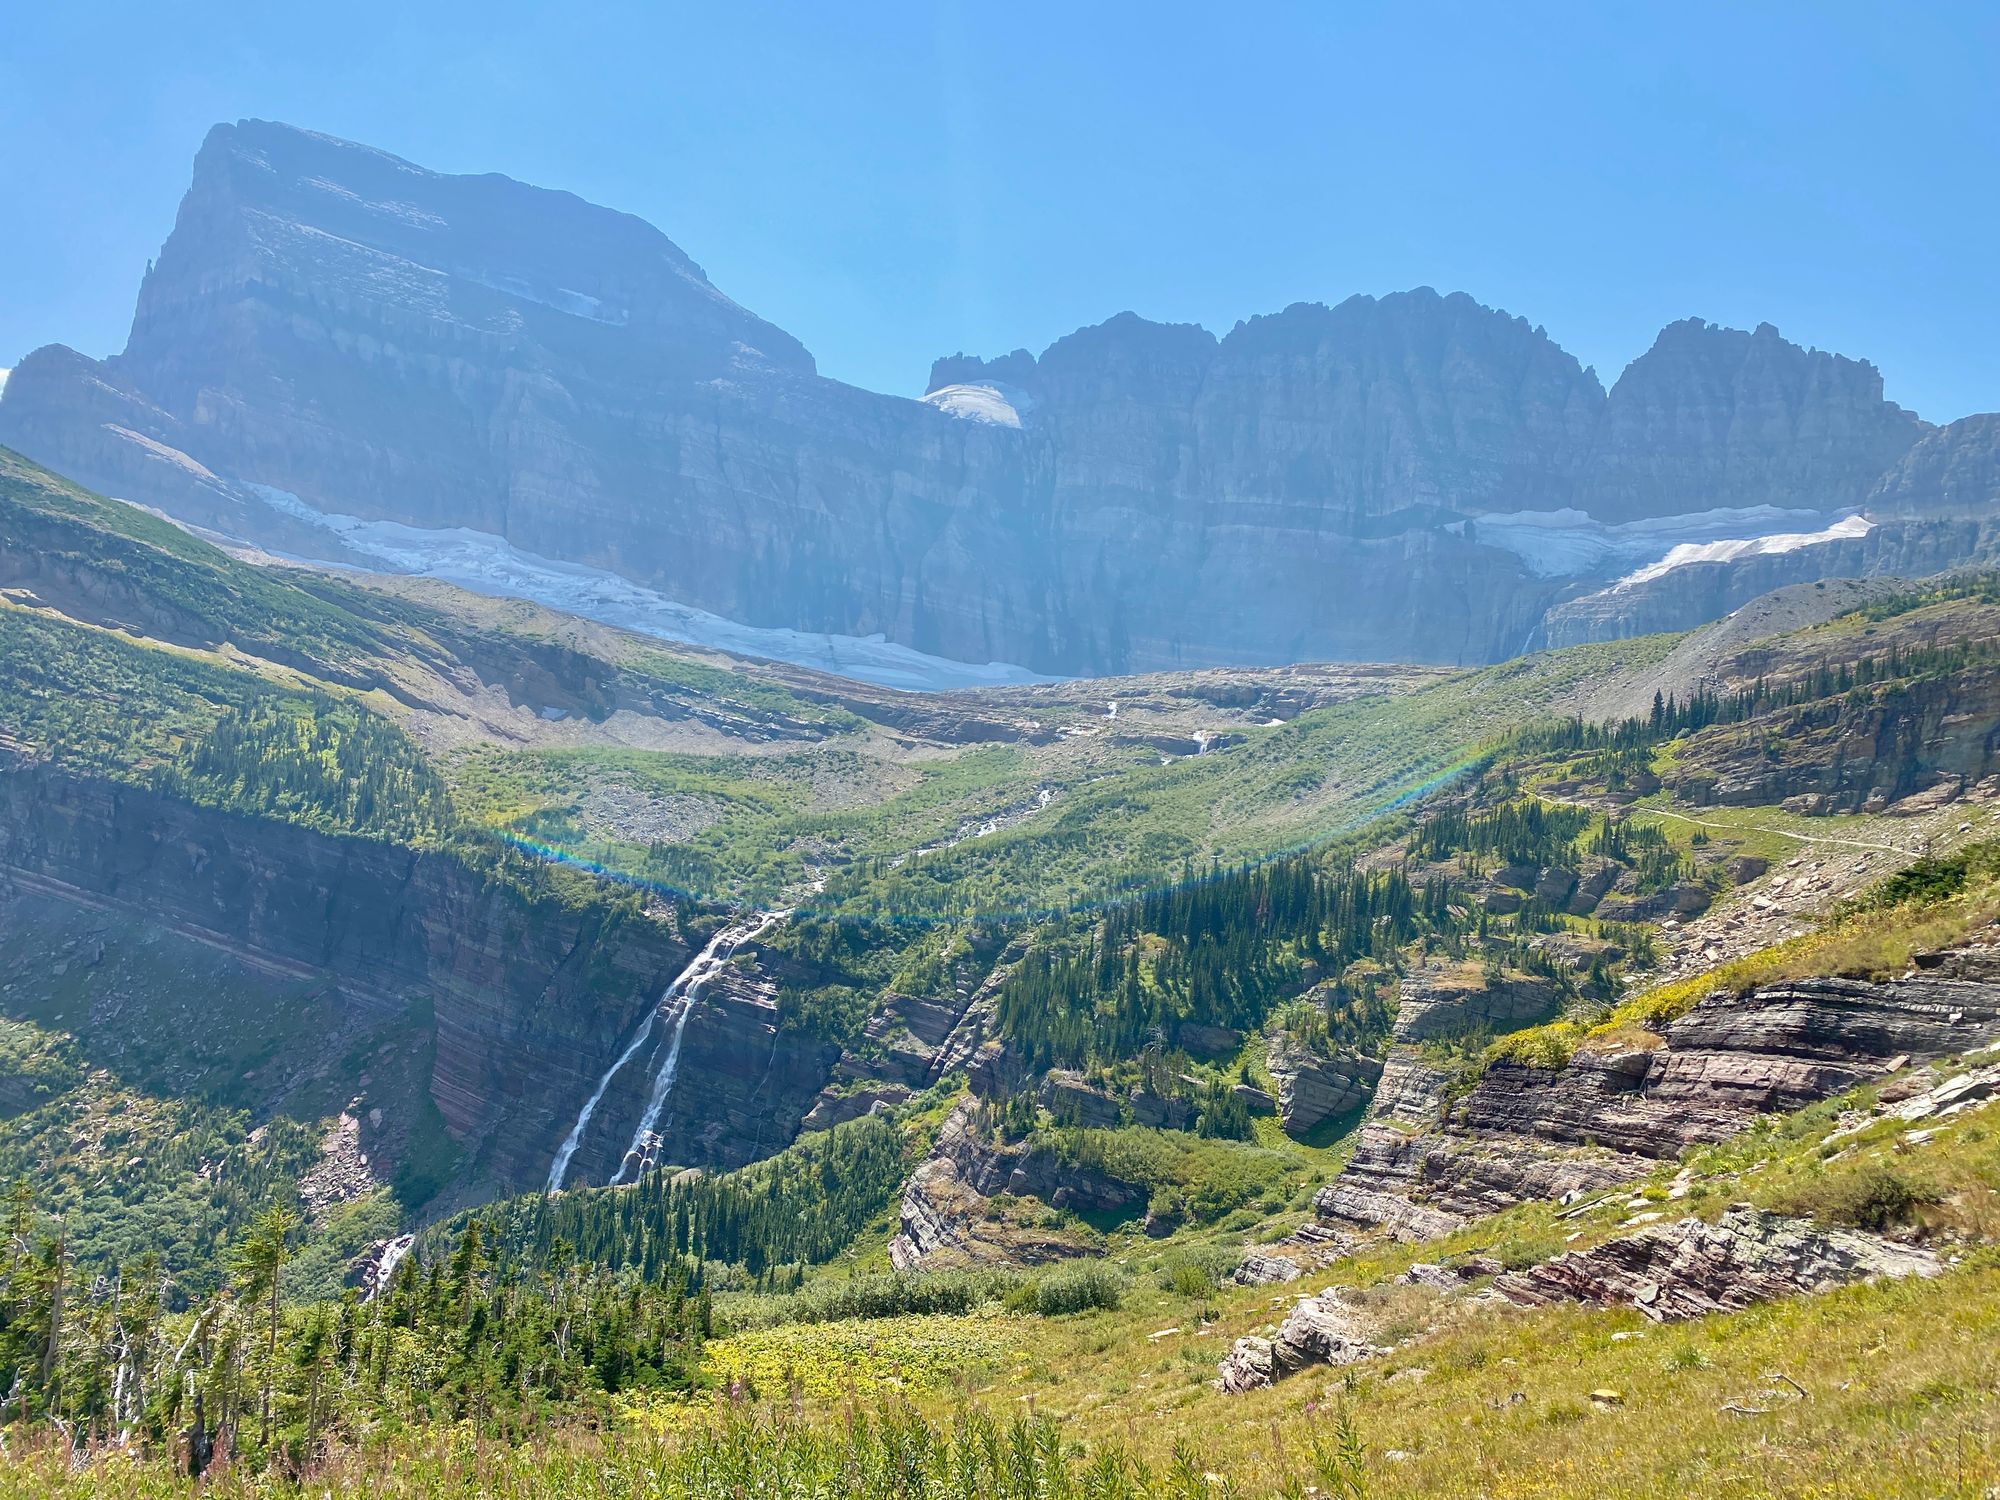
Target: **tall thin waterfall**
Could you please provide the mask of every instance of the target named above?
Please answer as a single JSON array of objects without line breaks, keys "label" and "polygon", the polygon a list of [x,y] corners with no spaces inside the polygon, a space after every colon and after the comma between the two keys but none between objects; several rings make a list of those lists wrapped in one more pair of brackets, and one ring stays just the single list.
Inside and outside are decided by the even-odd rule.
[{"label": "tall thin waterfall", "polygon": [[647,1105],[616,1175],[610,1180],[614,1185],[625,1181],[628,1171],[644,1164],[646,1147],[676,1082],[682,1036],[688,1019],[703,987],[720,971],[742,944],[754,939],[790,914],[783,910],[760,914],[752,921],[720,931],[672,985],[663,1000],[661,1009],[678,994],[683,998],[669,1044],[656,1071]]},{"label": "tall thin waterfall", "polygon": [[576,1121],[552,1160],[546,1191],[553,1192],[561,1189],[570,1163],[598,1106],[614,1077],[644,1045],[650,1036],[664,1001],[664,996],[661,1002],[648,1010],[640,1027],[630,1043],[604,1073],[583,1106]]},{"label": "tall thin waterfall", "polygon": [[[634,1141],[636,1150],[655,1124],[673,1085],[683,1031],[699,990],[743,942],[755,937],[789,914],[786,910],[759,915],[751,922],[734,924],[718,931],[667,988],[656,1005],[650,1008],[629,1044],[604,1072],[553,1159],[545,1191],[553,1192],[562,1189],[569,1165],[613,1079],[648,1043],[656,1022],[676,998],[686,997],[674,1025],[668,1052],[656,1076],[646,1112]],[[623,1163],[614,1182],[623,1178]]]}]

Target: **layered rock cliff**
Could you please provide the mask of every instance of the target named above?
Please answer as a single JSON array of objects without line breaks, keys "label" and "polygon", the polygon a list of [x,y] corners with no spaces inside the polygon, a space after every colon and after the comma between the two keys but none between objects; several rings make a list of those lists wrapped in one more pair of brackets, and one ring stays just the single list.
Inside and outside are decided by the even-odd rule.
[{"label": "layered rock cliff", "polygon": [[1800,980],[1736,995],[1720,990],[1668,1025],[1647,1045],[1580,1049],[1560,1067],[1496,1061],[1456,1099],[1441,1074],[1433,1080],[1420,1110],[1405,1096],[1378,1099],[1341,1176],[1318,1195],[1318,1209],[1327,1219],[1386,1228],[1402,1239],[1432,1239],[1475,1217],[1528,1199],[1569,1197],[1637,1179],[1693,1144],[1725,1140],[1762,1114],[1794,1110],[1919,1061],[1960,1055],[2000,1039],[2000,961],[1990,949],[1969,949],[1931,962],[1933,972],[1890,983],[1834,978]]},{"label": "layered rock cliff", "polygon": [[[322,977],[348,1008],[425,1025],[435,1042],[425,1090],[461,1150],[451,1190],[505,1191],[538,1188],[577,1109],[638,1020],[690,957],[688,941],[670,922],[617,907],[538,899],[482,875],[448,853],[320,834],[289,824],[219,813],[135,787],[67,776],[47,767],[13,761],[0,769],[0,876],[70,900],[112,903],[286,974]],[[687,1025],[683,1066],[694,1081],[664,1124],[671,1159],[726,1167],[767,1153],[790,1138],[834,1059],[813,1037],[778,1028],[773,1000],[743,973],[712,989]],[[638,1104],[606,1099],[606,1119],[629,1134]]]},{"label": "layered rock cliff", "polygon": [[[1609,392],[1540,329],[1458,295],[1418,292],[1292,307],[1215,335],[1121,315],[1032,354],[940,360],[926,402],[878,396],[820,378],[798,342],[729,301],[676,245],[637,219],[495,176],[445,177],[361,146],[254,120],[211,132],[172,234],[142,285],[127,350],[103,364],[54,348],[24,358],[0,398],[0,439],[95,486],[285,550],[344,558],[341,517],[488,533],[523,551],[612,573],[741,622],[889,638],[946,656],[1075,673],[1319,658],[1490,660],[1518,652],[1554,605],[1667,545],[1797,516],[1826,520],[1866,502],[1927,429],[1884,398],[1872,366],[1692,320],[1673,325]],[[1971,428],[1948,464],[1929,458],[1893,491],[1898,507],[1980,509],[1992,478]],[[1806,547],[1788,573],[1855,565],[1844,553]],[[1609,611],[1591,629],[1651,628],[1652,618]],[[1722,608],[1733,588],[1709,587],[1700,609]]]}]

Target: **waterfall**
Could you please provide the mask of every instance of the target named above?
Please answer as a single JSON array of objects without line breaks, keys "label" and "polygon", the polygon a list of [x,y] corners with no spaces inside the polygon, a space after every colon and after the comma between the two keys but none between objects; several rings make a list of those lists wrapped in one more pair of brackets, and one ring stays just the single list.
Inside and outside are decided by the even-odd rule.
[{"label": "waterfall", "polygon": [[573,1126],[552,1160],[546,1191],[553,1192],[561,1189],[571,1160],[582,1140],[590,1121],[614,1077],[647,1042],[666,996],[660,1002],[648,1010],[641,1025],[630,1043],[600,1078],[595,1089],[584,1104]]},{"label": "waterfall", "polygon": [[717,933],[663,995],[660,1010],[677,997],[682,999],[669,1044],[655,1073],[647,1105],[616,1175],[611,1180],[613,1186],[624,1181],[629,1168],[644,1165],[646,1148],[674,1086],[684,1029],[701,991],[743,943],[751,941],[790,914],[781,910],[760,914],[751,921],[729,927]]},{"label": "waterfall", "polygon": [[[545,1191],[552,1192],[562,1189],[569,1165],[614,1077],[645,1047],[659,1018],[677,998],[685,998],[675,1020],[670,1043],[654,1081],[646,1111],[633,1144],[637,1151],[657,1121],[677,1074],[681,1037],[698,992],[740,946],[790,914],[782,911],[758,914],[753,920],[730,925],[717,932],[648,1010],[632,1040],[604,1072],[553,1159]],[[624,1177],[623,1162],[615,1181]]]},{"label": "waterfall", "polygon": [[398,1266],[414,1247],[414,1234],[404,1234],[380,1243],[380,1257],[365,1278],[366,1294],[362,1301],[371,1302],[387,1291]]}]

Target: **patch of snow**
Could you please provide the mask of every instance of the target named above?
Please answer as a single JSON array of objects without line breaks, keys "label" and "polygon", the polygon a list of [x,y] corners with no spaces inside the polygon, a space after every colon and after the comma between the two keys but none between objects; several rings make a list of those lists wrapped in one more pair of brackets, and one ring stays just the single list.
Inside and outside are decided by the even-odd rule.
[{"label": "patch of snow", "polygon": [[0,368],[0,394],[3,394],[11,371],[9,368]]},{"label": "patch of snow", "polygon": [[464,528],[430,529],[318,511],[289,492],[255,484],[244,486],[273,509],[325,531],[384,571],[438,579],[488,596],[522,598],[562,611],[665,639],[788,663],[888,687],[912,691],[938,691],[1056,681],[1010,662],[965,663],[889,642],[881,633],[863,637],[750,626],[681,603],[616,574],[526,553],[496,535]]},{"label": "patch of snow", "polygon": [[1573,508],[1486,514],[1447,528],[1519,556],[1537,578],[1598,576],[1656,558],[1672,548],[1777,533],[1781,528],[1824,527],[1833,517],[1823,512],[1762,506],[1716,509],[1609,525]]},{"label": "patch of snow", "polygon": [[601,299],[566,288],[554,287],[538,287],[520,278],[467,270],[462,270],[451,274],[519,300],[533,302],[580,318],[618,327],[629,321],[629,315],[624,309],[607,309]]},{"label": "patch of snow", "polygon": [[1024,425],[1024,418],[1033,412],[1036,402],[1026,391],[1006,383],[985,382],[974,384],[953,384],[944,386],[923,396],[922,401],[945,413],[962,419],[1019,429]]},{"label": "patch of snow", "polygon": [[1753,556],[1782,554],[1816,545],[1865,536],[1874,526],[1864,515],[1853,514],[1817,531],[1773,534],[1749,538],[1723,539],[1702,543],[1686,543],[1673,547],[1664,557],[1619,579],[1612,587],[1621,590],[1651,581],[1677,568],[1698,563],[1727,562]]}]

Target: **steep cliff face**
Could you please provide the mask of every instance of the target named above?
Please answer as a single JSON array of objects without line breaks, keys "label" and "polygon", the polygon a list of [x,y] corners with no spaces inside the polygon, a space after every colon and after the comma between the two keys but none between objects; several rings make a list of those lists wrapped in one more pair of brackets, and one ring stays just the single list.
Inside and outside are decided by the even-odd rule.
[{"label": "steep cliff face", "polygon": [[[686,962],[690,948],[670,923],[607,908],[531,899],[482,877],[452,857],[209,811],[137,788],[81,779],[18,763],[0,770],[0,869],[76,900],[112,902],[292,976],[322,975],[348,1006],[383,1015],[427,1017],[435,1047],[426,1090],[462,1151],[455,1186],[490,1191],[538,1188],[576,1111],[639,1017]],[[767,1152],[788,1138],[833,1061],[812,1039],[778,1029],[769,995],[718,985],[689,1026],[684,1064],[690,1084],[671,1122],[670,1142],[687,1160],[731,1164]]]},{"label": "steep cliff face", "polygon": [[1690,319],[1670,325],[1614,385],[1578,475],[1578,496],[1591,515],[1612,523],[1715,509],[1774,505],[1829,511],[1862,503],[1879,476],[1902,458],[1925,430],[1916,416],[1883,399],[1881,374],[1870,364],[1791,345],[1767,322],[1748,334]]},{"label": "steep cliff face", "polygon": [[[526,552],[602,570],[750,625],[870,634],[957,659],[1086,673],[1316,658],[1484,661],[1516,653],[1556,601],[1623,571],[1665,521],[1676,539],[1736,534],[1687,516],[1747,507],[1828,517],[1861,501],[1922,435],[1923,424],[1886,401],[1872,367],[1692,320],[1672,326],[1612,391],[1526,321],[1429,289],[1255,317],[1223,337],[1123,314],[1032,354],[939,360],[926,401],[881,397],[820,378],[798,342],[729,301],[675,245],[640,220],[499,177],[444,177],[367,148],[259,121],[213,131],[171,236],[141,289],[128,349],[103,365],[58,348],[25,358],[0,398],[0,440],[111,492],[286,550],[343,560],[349,544],[319,514],[484,532]],[[1953,463],[1952,504],[1977,507],[1985,469]],[[1807,548],[1796,569],[1850,564],[1834,551]],[[1924,468],[1898,494],[1939,491]]]},{"label": "steep cliff face", "polygon": [[2000,495],[2000,414],[1974,415],[1926,433],[1878,483],[1868,497],[1869,508],[1888,514],[1962,515],[1991,518],[1995,498]]},{"label": "steep cliff face", "polygon": [[[1667,781],[1677,796],[1690,804],[1751,806],[1785,804],[1814,813],[1872,811],[1915,793],[1942,786],[1952,795],[2000,769],[2000,669],[1979,666],[1921,679],[1851,701],[1834,700],[1757,725],[1715,726],[1691,743]],[[1774,733],[1784,741],[1783,757],[1768,753]]]}]

